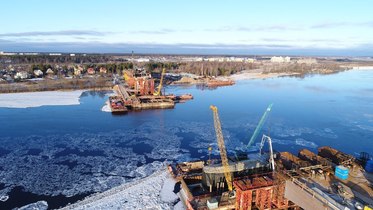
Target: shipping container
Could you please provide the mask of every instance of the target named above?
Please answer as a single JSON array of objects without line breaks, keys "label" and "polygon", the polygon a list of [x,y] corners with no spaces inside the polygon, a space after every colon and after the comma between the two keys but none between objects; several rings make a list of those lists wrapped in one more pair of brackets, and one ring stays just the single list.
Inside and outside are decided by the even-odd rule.
[{"label": "shipping container", "polygon": [[341,165],[339,166],[337,166],[335,170],[335,176],[343,180],[346,180],[348,178],[349,170],[349,169]]}]

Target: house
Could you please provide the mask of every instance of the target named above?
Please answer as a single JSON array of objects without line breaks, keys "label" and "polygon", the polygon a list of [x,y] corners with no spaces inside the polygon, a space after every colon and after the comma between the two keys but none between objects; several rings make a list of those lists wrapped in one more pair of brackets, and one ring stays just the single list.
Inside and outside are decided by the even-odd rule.
[{"label": "house", "polygon": [[90,75],[91,75],[95,74],[95,72],[94,68],[91,67],[87,69],[87,73]]},{"label": "house", "polygon": [[8,82],[14,82],[14,81],[10,75],[7,74],[2,77]]},{"label": "house", "polygon": [[103,74],[106,74],[107,73],[107,69],[104,67],[100,67],[99,72]]},{"label": "house", "polygon": [[53,75],[54,73],[54,71],[50,68],[48,68],[46,72],[48,75]]},{"label": "house", "polygon": [[29,75],[26,71],[20,71],[22,72],[17,72],[14,77],[14,79],[22,79],[20,80],[26,79],[30,76]]},{"label": "house", "polygon": [[74,69],[74,75],[76,76],[80,76],[83,72],[83,67],[79,66],[75,66],[73,67]]},{"label": "house", "polygon": [[43,76],[43,72],[39,69],[37,69],[33,71],[35,76],[36,77],[42,77]]}]

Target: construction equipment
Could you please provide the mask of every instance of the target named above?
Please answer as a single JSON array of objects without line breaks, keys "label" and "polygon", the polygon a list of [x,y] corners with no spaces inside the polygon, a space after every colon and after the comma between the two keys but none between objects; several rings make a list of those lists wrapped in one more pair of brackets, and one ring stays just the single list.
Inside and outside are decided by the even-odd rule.
[{"label": "construction equipment", "polygon": [[229,165],[226,150],[224,140],[222,132],[221,125],[218,113],[218,110],[216,106],[211,105],[210,108],[213,111],[214,125],[216,133],[218,145],[221,157],[222,162],[222,166],[223,166],[225,178],[227,182],[229,192],[233,190],[232,181],[232,176],[229,169]]},{"label": "construction equipment", "polygon": [[268,116],[269,112],[270,112],[273,105],[272,103],[271,103],[266,110],[259,122],[249,142],[247,146],[249,148],[252,144],[258,135],[260,131],[263,126],[265,121]]},{"label": "construction equipment", "polygon": [[260,145],[260,154],[262,154],[262,150],[265,142],[266,140],[268,141],[270,156],[270,160],[271,166],[273,171],[275,171],[275,168],[274,159],[272,145],[272,141],[270,137],[266,135],[263,135]]},{"label": "construction equipment", "polygon": [[123,77],[124,81],[129,82],[127,81],[131,79],[129,78],[133,78],[133,74],[129,71],[127,70],[123,70]]},{"label": "construction equipment", "polygon": [[160,83],[157,88],[157,91],[155,92],[154,93],[155,96],[160,96],[161,95],[161,91],[163,83],[163,80],[165,72],[165,68],[163,68],[161,75]]}]

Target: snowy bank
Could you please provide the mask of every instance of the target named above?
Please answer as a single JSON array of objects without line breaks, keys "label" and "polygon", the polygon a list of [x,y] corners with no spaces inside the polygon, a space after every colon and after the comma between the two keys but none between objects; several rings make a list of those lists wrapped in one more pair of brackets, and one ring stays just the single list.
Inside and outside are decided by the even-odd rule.
[{"label": "snowy bank", "polygon": [[46,201],[40,201],[30,204],[24,206],[19,208],[16,208],[16,210],[46,210],[48,209],[48,205]]},{"label": "snowy bank", "polygon": [[231,75],[228,77],[226,78],[236,81],[243,80],[258,79],[262,79],[275,78],[285,76],[290,76],[299,74],[297,73],[269,73],[263,74],[263,70],[259,69],[255,70],[247,70],[240,72],[236,74]]},{"label": "snowy bank", "polygon": [[161,170],[160,170],[145,178],[121,185],[102,193],[95,194],[81,201],[64,208],[65,210],[96,209],[174,209],[176,203],[178,209],[183,209],[182,203],[178,203],[179,199],[177,195],[173,192],[175,183],[166,169],[160,166]]},{"label": "snowy bank", "polygon": [[12,93],[0,94],[0,107],[11,108],[20,108],[37,107],[49,105],[76,105],[80,104],[79,99],[81,95],[84,91],[82,90],[77,90],[75,91],[52,91],[38,92],[16,93]]}]

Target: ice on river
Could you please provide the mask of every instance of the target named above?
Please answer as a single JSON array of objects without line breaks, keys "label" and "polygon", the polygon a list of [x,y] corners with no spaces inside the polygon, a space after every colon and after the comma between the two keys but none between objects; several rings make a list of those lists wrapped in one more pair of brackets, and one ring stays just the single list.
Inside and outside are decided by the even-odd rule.
[{"label": "ice on river", "polygon": [[12,93],[0,94],[0,107],[11,108],[20,108],[37,107],[51,105],[76,105],[80,104],[79,99],[84,90],[77,90],[75,91],[52,91],[38,92],[16,93]]}]

